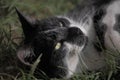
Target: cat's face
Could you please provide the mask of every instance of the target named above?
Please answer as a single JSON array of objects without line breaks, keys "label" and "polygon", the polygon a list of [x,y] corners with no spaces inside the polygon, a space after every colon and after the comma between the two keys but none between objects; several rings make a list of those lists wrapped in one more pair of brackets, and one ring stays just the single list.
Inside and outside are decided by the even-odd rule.
[{"label": "cat's face", "polygon": [[65,77],[70,77],[75,71],[77,67],[77,65],[79,61],[79,55],[81,51],[84,47],[86,43],[86,37],[82,31],[74,26],[70,26],[71,24],[68,19],[62,18],[54,17],[46,19],[40,20],[31,20],[22,15],[19,11],[17,11],[20,21],[21,22],[25,38],[24,40],[24,44],[22,45],[21,46],[17,53],[18,57],[23,63],[28,65],[34,63],[40,54],[42,54],[42,56],[37,68],[36,71],[37,73],[41,72],[38,70],[41,70],[47,74],[49,78],[50,77],[58,77],[56,78]]}]

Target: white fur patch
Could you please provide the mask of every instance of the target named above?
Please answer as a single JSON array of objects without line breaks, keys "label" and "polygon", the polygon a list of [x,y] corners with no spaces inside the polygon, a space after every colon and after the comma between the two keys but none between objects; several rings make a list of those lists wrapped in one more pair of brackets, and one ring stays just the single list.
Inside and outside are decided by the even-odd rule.
[{"label": "white fur patch", "polygon": [[103,19],[103,23],[108,24],[106,25],[110,28],[109,29],[113,28],[113,27],[115,23],[115,18],[116,14],[120,14],[120,1],[118,0],[115,1],[109,5],[108,6],[106,10],[107,12],[104,18]]},{"label": "white fur patch", "polygon": [[[98,54],[102,54],[98,52],[94,47],[94,46],[93,42],[96,41],[96,35],[95,30],[93,26],[93,23],[90,17],[88,20],[90,24],[85,23],[87,22],[83,23],[82,21],[80,22],[75,22],[71,19],[67,19],[70,21],[71,25],[69,26],[73,27],[71,26],[75,26],[81,29],[86,36],[88,37],[89,41],[87,45],[87,46],[84,51],[86,52],[83,52],[80,50],[79,51],[78,53],[80,54],[77,55],[79,60],[78,59],[78,64],[76,68],[77,68],[76,71],[76,72],[81,73],[83,71],[87,70],[91,70],[92,71],[97,70],[105,66],[105,64],[103,54],[101,55]],[[84,48],[80,48],[78,49],[83,49]]]},{"label": "white fur patch", "polygon": [[107,30],[105,36],[105,46],[109,49],[115,50],[118,49],[119,51],[120,47],[120,33],[119,33],[113,29],[116,22],[116,15],[119,14],[120,14],[120,1],[119,0],[115,0],[114,2],[108,5],[106,9],[107,13],[106,13],[105,17],[104,17],[102,22],[107,25]]},{"label": "white fur patch", "polygon": [[[69,53],[68,55],[67,53],[66,59],[65,59],[67,63],[68,69],[68,75],[67,76],[68,78],[72,76],[70,75],[74,75],[72,74],[75,73],[77,66],[79,62],[79,55],[84,46],[85,45],[81,46],[81,47],[76,45],[65,42],[66,43],[64,43],[69,50],[68,49]],[[75,54],[71,57],[70,56],[70,52],[71,54]]]}]

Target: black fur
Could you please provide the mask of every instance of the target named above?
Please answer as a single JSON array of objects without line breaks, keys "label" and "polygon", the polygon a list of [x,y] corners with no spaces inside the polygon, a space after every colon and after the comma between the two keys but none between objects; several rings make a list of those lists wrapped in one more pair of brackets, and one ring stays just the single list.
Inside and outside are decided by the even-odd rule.
[{"label": "black fur", "polygon": [[104,40],[105,33],[107,29],[107,26],[105,24],[101,23],[101,21],[104,16],[106,12],[105,10],[101,8],[100,10],[99,8],[98,12],[97,10],[93,18],[94,24],[94,28],[95,28],[98,40],[99,41],[95,43],[95,46],[98,51],[101,51],[105,49]]},{"label": "black fur", "polygon": [[114,26],[114,30],[115,30],[120,33],[120,14],[116,15],[116,22]]}]

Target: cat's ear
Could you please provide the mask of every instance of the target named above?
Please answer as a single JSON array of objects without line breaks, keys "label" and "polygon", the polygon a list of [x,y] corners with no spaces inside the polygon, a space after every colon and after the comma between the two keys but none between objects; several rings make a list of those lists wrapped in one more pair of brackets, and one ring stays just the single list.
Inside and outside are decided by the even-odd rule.
[{"label": "cat's ear", "polygon": [[17,9],[16,10],[17,14],[19,18],[19,20],[22,26],[23,32],[25,37],[25,41],[28,42],[30,42],[33,37],[35,36],[35,32],[36,28],[34,25],[35,25],[35,20],[30,19],[29,17],[24,15]]},{"label": "cat's ear", "polygon": [[17,51],[17,56],[20,61],[25,64],[29,66],[36,60],[36,57],[33,51],[33,48],[31,46],[27,45],[22,45]]}]

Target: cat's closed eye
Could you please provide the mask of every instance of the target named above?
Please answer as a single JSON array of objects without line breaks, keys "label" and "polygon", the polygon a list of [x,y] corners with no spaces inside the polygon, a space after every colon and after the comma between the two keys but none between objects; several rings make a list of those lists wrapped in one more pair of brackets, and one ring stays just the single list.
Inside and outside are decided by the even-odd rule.
[{"label": "cat's closed eye", "polygon": [[60,27],[67,27],[71,24],[70,23],[67,19],[61,18],[60,17],[59,23]]}]

